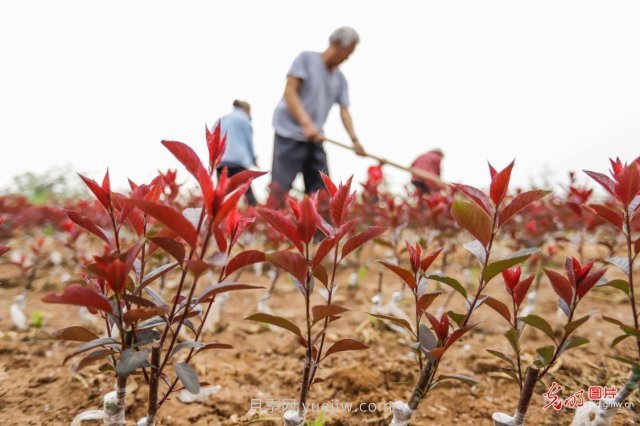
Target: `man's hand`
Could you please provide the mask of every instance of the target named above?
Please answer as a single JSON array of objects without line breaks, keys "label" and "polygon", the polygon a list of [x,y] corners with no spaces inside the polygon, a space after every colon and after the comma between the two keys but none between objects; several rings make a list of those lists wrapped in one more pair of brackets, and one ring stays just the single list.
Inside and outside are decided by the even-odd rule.
[{"label": "man's hand", "polygon": [[321,142],[323,139],[322,135],[319,133],[315,126],[312,122],[311,122],[302,126],[303,134],[305,138],[306,139],[315,142]]},{"label": "man's hand", "polygon": [[354,149],[355,153],[360,156],[365,156],[366,154],[365,150],[364,149],[357,138],[353,140]]}]

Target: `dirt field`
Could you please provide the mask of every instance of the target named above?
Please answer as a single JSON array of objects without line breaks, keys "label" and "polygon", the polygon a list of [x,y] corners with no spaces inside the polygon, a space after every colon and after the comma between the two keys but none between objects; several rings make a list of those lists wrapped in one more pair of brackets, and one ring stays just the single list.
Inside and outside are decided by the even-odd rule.
[{"label": "dirt field", "polygon": [[[267,330],[259,324],[242,319],[255,311],[261,290],[232,293],[225,306],[222,332],[207,335],[204,340],[231,343],[235,349],[205,352],[195,359],[201,380],[222,387],[205,401],[185,404],[174,398],[161,408],[161,425],[240,425],[244,424],[263,425],[281,424],[281,409],[268,410],[273,403],[297,398],[303,351],[291,334]],[[46,305],[41,302],[43,289],[29,293],[26,308],[28,316],[41,310],[43,318],[42,331],[36,328],[23,332],[13,331],[9,317],[9,303],[24,290],[14,272],[4,269],[4,278],[0,291],[2,305],[0,327],[0,425],[66,425],[83,410],[100,408],[103,395],[113,389],[114,376],[100,373],[94,365],[74,375],[69,365],[62,366],[62,360],[77,344],[42,339],[43,332],[81,323],[77,309],[60,305]],[[330,331],[329,339],[352,337],[358,328],[358,337],[370,345],[370,350],[344,353],[329,358],[318,375],[327,381],[312,387],[310,402],[327,403],[339,409],[325,413],[322,418],[330,425],[387,425],[391,416],[385,404],[398,399],[407,401],[417,377],[417,363],[409,355],[403,336],[389,331],[381,331],[371,323],[364,324],[376,286],[374,272],[369,274],[356,292],[341,284],[336,302],[353,309]],[[415,425],[489,425],[492,411],[513,412],[517,401],[517,386],[498,371],[501,362],[486,352],[487,348],[510,352],[503,334],[507,324],[494,312],[483,306],[475,315],[480,324],[476,330],[452,347],[441,366],[439,373],[458,373],[476,377],[482,382],[472,386],[455,381],[447,382],[430,393],[414,417]],[[620,333],[615,327],[595,316],[580,334],[590,339],[592,343],[567,353],[560,364],[544,381],[547,386],[554,380],[565,388],[564,397],[592,385],[622,385],[629,374],[626,365],[605,357],[610,341]],[[628,308],[618,291],[598,289],[591,293],[578,310],[583,313],[599,312],[622,319],[629,316]],[[274,313],[302,323],[302,299],[289,281],[282,279],[270,303]],[[573,412],[568,408],[558,412],[543,409],[543,386],[538,386],[526,420],[531,425],[561,425],[570,423]],[[129,424],[145,415],[146,393],[142,377],[130,377],[127,408]],[[557,324],[555,296],[544,279],[537,313]],[[615,425],[634,424],[639,417],[640,401],[634,397],[635,411],[624,409],[617,414]],[[531,363],[534,343],[540,346],[547,337],[531,328],[522,339],[535,339],[526,348]],[[386,301],[399,285],[386,273],[384,288]],[[268,286],[266,277],[257,278],[247,270],[240,281]],[[500,278],[490,285],[490,293],[504,300],[504,288]],[[59,271],[45,271],[40,281],[41,287],[58,278]],[[623,354],[634,355],[628,339],[617,347]],[[370,412],[360,412],[361,403],[372,404]],[[350,402],[351,412],[340,409]],[[311,413],[307,420],[313,420],[318,414]],[[256,410],[259,401],[263,411]],[[338,282],[346,282],[345,275]]]}]

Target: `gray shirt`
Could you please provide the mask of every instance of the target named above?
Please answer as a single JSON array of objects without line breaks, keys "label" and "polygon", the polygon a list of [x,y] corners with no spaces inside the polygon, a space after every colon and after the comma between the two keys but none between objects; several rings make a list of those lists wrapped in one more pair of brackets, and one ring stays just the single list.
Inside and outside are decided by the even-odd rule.
[{"label": "gray shirt", "polygon": [[[344,74],[337,68],[330,72],[318,52],[305,51],[298,55],[291,66],[287,75],[298,78],[302,80],[299,91],[299,95],[303,105],[319,132],[321,132],[331,107],[336,103],[343,107],[349,107],[348,85]],[[301,126],[292,116],[283,97],[276,107],[273,118],[275,133],[283,137],[299,140],[305,140]]]}]

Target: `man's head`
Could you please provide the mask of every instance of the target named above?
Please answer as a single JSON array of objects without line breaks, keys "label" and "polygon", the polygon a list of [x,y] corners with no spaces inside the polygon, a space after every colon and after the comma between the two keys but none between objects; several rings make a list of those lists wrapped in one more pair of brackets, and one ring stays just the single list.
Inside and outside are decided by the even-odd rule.
[{"label": "man's head", "polygon": [[251,114],[251,108],[249,103],[245,101],[239,100],[234,100],[233,105],[235,108],[239,108],[241,109],[250,116]]},{"label": "man's head", "polygon": [[330,44],[327,50],[327,55],[328,65],[332,67],[336,67],[350,57],[359,41],[359,35],[352,27],[340,27],[332,33],[329,39]]}]

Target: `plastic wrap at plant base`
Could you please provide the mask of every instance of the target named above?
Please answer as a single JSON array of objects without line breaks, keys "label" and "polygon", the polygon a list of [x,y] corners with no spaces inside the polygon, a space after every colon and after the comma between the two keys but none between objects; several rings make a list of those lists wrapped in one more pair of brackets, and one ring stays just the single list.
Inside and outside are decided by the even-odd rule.
[{"label": "plastic wrap at plant base", "polygon": [[413,410],[405,403],[401,401],[395,401],[392,406],[392,410],[393,416],[392,421],[390,426],[408,426],[411,418],[413,414]]},{"label": "plastic wrap at plant base", "polygon": [[118,407],[117,401],[118,399],[116,390],[105,395],[103,399],[104,403],[103,410],[92,410],[81,413],[75,417],[71,423],[71,426],[82,426],[82,422],[86,420],[103,420],[103,426],[123,426],[126,424],[123,406]]},{"label": "plastic wrap at plant base", "polygon": [[284,413],[283,417],[284,423],[285,426],[304,426],[305,422],[304,416],[300,416],[296,410],[289,410]]},{"label": "plastic wrap at plant base", "polygon": [[516,412],[513,417],[508,415],[504,413],[495,413],[491,416],[494,422],[494,426],[520,426],[524,424],[524,414],[517,411]]}]

